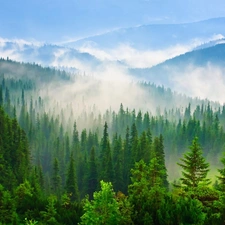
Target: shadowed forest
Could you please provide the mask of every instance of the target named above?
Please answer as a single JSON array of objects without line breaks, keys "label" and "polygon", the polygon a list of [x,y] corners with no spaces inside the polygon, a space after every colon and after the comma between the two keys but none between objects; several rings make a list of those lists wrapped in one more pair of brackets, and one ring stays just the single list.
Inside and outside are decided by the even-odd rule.
[{"label": "shadowed forest", "polygon": [[[127,81],[114,89],[116,100],[107,93],[109,87],[107,82],[83,75],[68,73],[49,68],[44,68],[35,64],[27,64],[1,59],[0,64],[0,218],[0,224],[63,224],[67,225],[82,224],[98,225],[103,224],[113,225],[144,224],[174,225],[187,224],[221,225],[225,222],[225,105],[205,99],[191,98],[172,91],[162,86],[144,82]],[[80,89],[78,84],[86,84],[85,89]]]}]

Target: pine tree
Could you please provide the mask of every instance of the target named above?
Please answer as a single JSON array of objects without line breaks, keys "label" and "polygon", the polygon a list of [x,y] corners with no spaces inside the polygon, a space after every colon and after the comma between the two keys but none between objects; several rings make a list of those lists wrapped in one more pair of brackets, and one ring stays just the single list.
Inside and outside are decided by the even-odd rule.
[{"label": "pine tree", "polygon": [[158,171],[163,171],[165,172],[161,173],[161,177],[164,187],[166,187],[168,189],[169,184],[167,178],[167,170],[165,164],[165,157],[163,141],[163,137],[160,133],[159,139],[158,137],[155,137],[153,144],[153,149],[155,156],[157,160],[158,166]]},{"label": "pine tree", "polygon": [[223,163],[223,168],[219,169],[218,170],[220,175],[218,177],[217,175],[219,182],[219,188],[224,191],[225,191],[225,154],[224,156],[221,160],[222,165]]},{"label": "pine tree", "polygon": [[91,200],[92,198],[93,200],[93,195],[94,191],[96,191],[98,184],[98,179],[97,166],[95,154],[95,149],[93,146],[90,153],[90,157],[88,171],[89,169],[87,176],[87,192]]},{"label": "pine tree", "polygon": [[134,122],[131,128],[131,137],[130,141],[131,147],[131,163],[130,167],[132,168],[134,165],[136,161],[137,163],[138,159],[138,154],[139,142],[137,129],[135,124]]},{"label": "pine tree", "polygon": [[7,86],[5,89],[5,101],[4,99],[5,110],[8,115],[11,115],[11,105],[10,92]]},{"label": "pine tree", "polygon": [[77,178],[75,170],[75,166],[73,154],[71,154],[69,164],[67,175],[66,184],[66,190],[69,195],[70,195],[71,199],[72,200],[74,201],[79,199],[78,188],[77,182]]},{"label": "pine tree", "polygon": [[2,85],[0,85],[0,106],[3,106],[3,94]]},{"label": "pine tree", "polygon": [[108,134],[108,126],[106,122],[105,122],[103,134],[102,143],[101,141],[102,147],[100,157],[101,164],[100,179],[107,182],[114,182],[114,172],[113,168],[111,152],[109,139]]},{"label": "pine tree", "polygon": [[55,158],[53,164],[52,182],[52,186],[53,194],[56,195],[58,200],[60,200],[61,194],[61,178],[59,168],[59,163],[57,158]]},{"label": "pine tree", "polygon": [[81,221],[80,225],[85,225],[89,224],[96,225],[106,225],[104,224],[111,225],[120,224],[121,219],[122,221],[122,216],[119,210],[119,205],[115,198],[115,193],[113,190],[112,185],[113,184],[102,181],[100,182],[101,186],[101,190],[99,192],[95,192],[94,194],[94,198],[92,201],[86,200],[84,206],[84,213],[82,217],[81,216]]},{"label": "pine tree", "polygon": [[147,136],[145,131],[143,131],[140,138],[140,141],[137,154],[137,161],[140,161],[142,158],[146,164],[148,161],[147,157],[148,157],[149,154],[150,156],[150,152],[149,150],[151,149],[148,149],[147,140]]},{"label": "pine tree", "polygon": [[79,132],[78,134],[76,122],[74,122],[73,130],[72,143],[72,147],[74,151],[74,157],[77,158],[78,158],[80,149]]},{"label": "pine tree", "polygon": [[141,134],[142,130],[142,113],[143,112],[139,111],[137,116],[136,119],[136,125],[138,133],[139,134]]},{"label": "pine tree", "polygon": [[193,188],[197,187],[202,184],[208,185],[210,182],[210,180],[206,178],[209,170],[209,163],[207,163],[202,155],[202,152],[200,144],[198,143],[198,139],[197,137],[192,141],[192,145],[188,148],[190,148],[190,151],[183,155],[185,156],[180,160],[184,163],[178,163],[178,165],[182,167],[183,171],[182,172],[182,176],[184,176],[180,179],[182,184],[182,185],[188,188]]},{"label": "pine tree", "polygon": [[113,158],[113,162],[115,174],[115,181],[114,188],[115,186],[115,191],[124,191],[124,183],[123,179],[122,162],[123,158],[122,145],[122,140],[120,135],[118,138],[116,133],[116,137],[114,141]]},{"label": "pine tree", "polygon": [[15,218],[16,217],[17,217],[15,205],[15,200],[13,201],[12,197],[9,191],[4,189],[4,188],[0,183],[0,224],[19,224],[14,222]]},{"label": "pine tree", "polygon": [[150,162],[149,166],[142,160],[135,163],[134,169],[131,169],[131,183],[129,186],[129,199],[131,203],[134,207],[133,219],[134,223],[139,225],[150,224],[158,224],[158,219],[157,217],[158,211],[163,203],[166,189],[163,186],[161,177],[163,173],[163,170],[158,170],[159,166],[158,161],[155,156]]},{"label": "pine tree", "polygon": [[127,191],[128,185],[130,182],[130,172],[131,166],[130,168],[131,162],[131,151],[130,140],[130,136],[129,127],[127,127],[126,132],[126,134],[123,146],[124,151],[123,149],[124,154],[123,159],[124,159],[123,164],[123,172],[124,188],[125,188],[124,192],[126,195]]},{"label": "pine tree", "polygon": [[55,207],[56,202],[56,198],[53,194],[52,196],[49,196],[48,201],[48,203],[46,207],[46,211],[41,211],[40,213],[43,218],[44,223],[48,225],[57,225],[59,224],[56,219],[57,211]]}]

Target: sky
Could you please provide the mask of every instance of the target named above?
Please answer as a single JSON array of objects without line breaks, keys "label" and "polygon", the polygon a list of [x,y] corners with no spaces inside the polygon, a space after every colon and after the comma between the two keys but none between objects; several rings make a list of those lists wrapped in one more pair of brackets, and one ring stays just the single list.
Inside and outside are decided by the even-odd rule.
[{"label": "sky", "polygon": [[212,18],[225,16],[225,0],[188,0],[184,1],[178,0],[63,0],[9,0],[5,1],[1,0],[0,15],[0,37],[4,38],[15,39],[35,40],[48,43],[55,43],[70,40],[74,40],[106,32],[115,29],[123,27],[131,27],[145,24],[166,23],[171,23],[192,22]]}]

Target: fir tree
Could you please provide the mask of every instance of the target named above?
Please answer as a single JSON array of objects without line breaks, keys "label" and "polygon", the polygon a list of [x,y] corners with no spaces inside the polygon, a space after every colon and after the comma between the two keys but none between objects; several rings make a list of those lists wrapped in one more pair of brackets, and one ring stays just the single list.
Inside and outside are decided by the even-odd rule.
[{"label": "fir tree", "polygon": [[161,133],[158,139],[158,137],[155,137],[153,144],[153,149],[155,156],[157,159],[158,167],[158,171],[163,171],[165,172],[161,173],[161,177],[164,187],[168,188],[169,184],[167,178],[167,170],[165,164],[165,154],[164,152],[163,137]]},{"label": "fir tree", "polygon": [[100,156],[101,163],[101,167],[100,178],[101,179],[104,181],[109,182],[114,182],[114,172],[113,168],[111,152],[109,139],[108,134],[108,126],[106,122],[105,122],[102,141],[102,148]]},{"label": "fir tree", "polygon": [[96,191],[98,184],[98,179],[97,166],[95,153],[95,149],[93,146],[90,153],[90,158],[89,163],[87,179],[87,192],[91,200],[92,198],[93,200],[93,195],[94,191]]},{"label": "fir tree", "polygon": [[3,106],[3,94],[2,85],[0,85],[0,106]]},{"label": "fir tree", "polygon": [[182,185],[188,188],[193,188],[197,187],[202,184],[208,185],[210,182],[210,180],[206,178],[209,170],[209,163],[207,163],[202,155],[202,152],[200,144],[198,143],[198,139],[197,137],[192,141],[192,145],[188,148],[190,148],[190,151],[186,153],[182,159],[181,158],[182,163],[178,163],[178,165],[182,167],[183,171],[182,172],[182,178],[180,178]]},{"label": "fir tree", "polygon": [[120,224],[121,219],[122,221],[122,216],[119,210],[119,205],[115,198],[115,193],[112,188],[112,184],[102,181],[100,182],[101,186],[101,190],[99,192],[95,192],[94,195],[94,199],[90,202],[87,198],[84,205],[84,213],[82,217],[81,216],[81,221],[80,225],[85,225],[89,224],[96,225],[102,225],[106,224],[109,225]]},{"label": "fir tree", "polygon": [[117,134],[114,142],[113,156],[113,160],[115,175],[115,184],[114,182],[115,191],[124,191],[124,183],[123,178],[122,163],[123,159],[122,144],[122,140],[120,135],[117,139]]},{"label": "fir tree", "polygon": [[52,186],[53,194],[56,195],[58,200],[60,200],[61,194],[61,178],[59,168],[59,163],[57,158],[55,158],[53,164],[52,182]]},{"label": "fir tree", "polygon": [[74,161],[73,154],[71,154],[69,164],[67,175],[66,184],[66,190],[69,195],[70,195],[71,199],[71,200],[75,201],[73,200],[78,200],[79,198],[78,189],[77,178],[75,170],[75,165]]},{"label": "fir tree", "polygon": [[221,163],[223,164],[223,168],[219,169],[218,168],[219,176],[217,176],[218,180],[219,180],[219,184],[218,184],[220,189],[224,191],[225,191],[225,154],[223,158],[221,158]]}]

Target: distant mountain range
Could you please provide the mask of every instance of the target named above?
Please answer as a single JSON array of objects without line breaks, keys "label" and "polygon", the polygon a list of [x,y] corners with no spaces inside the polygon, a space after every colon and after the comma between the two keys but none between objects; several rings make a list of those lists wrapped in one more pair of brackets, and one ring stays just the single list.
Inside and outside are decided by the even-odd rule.
[{"label": "distant mountain range", "polygon": [[[112,63],[114,67],[110,67],[110,63],[103,66],[105,62],[100,61],[88,54],[73,54],[82,58],[81,56],[88,57],[83,59],[87,63],[89,59],[91,64],[92,59],[96,60],[96,65],[94,66],[94,70],[98,76],[98,78],[109,76],[109,79],[116,79],[120,80],[120,76],[124,77],[125,74],[130,75],[128,80],[125,82],[132,82],[133,80],[146,81],[158,85],[162,85],[175,91],[193,97],[209,98],[210,99],[216,101],[224,102],[224,98],[221,94],[225,88],[225,44],[218,44],[211,47],[198,49],[167,60],[164,62],[150,68],[128,68],[119,62]],[[54,73],[49,76],[45,75],[49,72],[49,68],[41,68],[40,66],[33,64],[27,64],[12,62],[9,60],[0,59],[1,63],[1,71],[5,74],[13,74],[17,71],[18,76],[22,76],[29,77],[34,74],[39,81],[45,81],[52,82],[54,77],[57,81],[57,77],[61,77],[65,80],[69,79],[67,78],[66,73],[55,70],[50,70]],[[49,60],[49,51],[52,55],[53,50],[51,49],[60,50],[64,49],[52,46],[42,46],[37,53],[46,53],[46,61]],[[86,76],[87,81],[93,76]],[[31,50],[32,55],[34,50]],[[101,69],[98,70],[98,65]]]},{"label": "distant mountain range", "polygon": [[182,78],[182,74],[186,73],[187,70],[191,70],[188,68],[207,68],[207,66],[211,66],[223,69],[225,68],[225,44],[218,44],[211,47],[205,48],[201,48],[178,56],[171,59],[169,59],[164,62],[150,68],[142,68],[144,69],[136,68],[130,68],[129,71],[133,76],[138,77],[145,80],[172,87],[174,84],[171,83],[171,78],[175,75],[179,74]]},{"label": "distant mountain range", "polygon": [[[149,80],[163,84],[169,84],[168,77],[175,73],[182,73],[187,66],[199,66],[203,67],[210,63],[210,64],[222,67],[225,67],[225,37],[225,18],[216,18],[212,19],[188,24],[162,24],[141,26],[137,27],[120,29],[100,35],[87,38],[61,46],[50,44],[37,44],[19,40],[8,40],[0,39],[0,57],[5,58],[9,57],[10,59],[21,62],[27,62],[39,64],[43,66],[55,67],[61,69],[74,72],[86,72],[90,74],[93,72],[99,72],[103,67],[107,67],[107,63],[113,63],[114,66],[122,67],[137,78]],[[151,52],[154,58],[154,51],[160,50],[166,51],[168,47],[172,48],[178,45],[187,45],[193,42],[196,43],[189,48],[190,51],[171,59],[168,59],[164,62],[149,68],[146,66],[142,68],[136,66],[136,62],[128,64],[126,59],[101,59],[93,52],[92,54],[81,50],[80,47],[86,44],[94,45],[98,52],[110,55],[112,50],[120,45],[131,45],[132,49],[137,50],[141,57],[143,58],[142,54],[145,50]],[[109,51],[103,51],[102,48],[112,49]],[[125,55],[130,56],[128,51]]]},{"label": "distant mountain range", "polygon": [[85,68],[93,69],[101,63],[96,57],[90,54],[85,52],[81,52],[73,48],[66,47],[62,46],[47,44],[35,44],[23,42],[19,40],[11,41],[0,41],[0,57],[6,58],[8,57],[11,59],[22,62],[36,63],[45,66],[55,67],[67,70],[77,71],[80,70],[85,71]]},{"label": "distant mountain range", "polygon": [[212,47],[219,44],[224,44],[225,42],[225,38],[221,38],[221,39],[214,40],[203,44],[198,46],[192,50],[196,50],[206,48]]},{"label": "distant mountain range", "polygon": [[201,42],[207,42],[214,38],[218,35],[221,37],[225,36],[225,18],[216,18],[198,22],[182,24],[153,24],[135,27],[118,29],[116,30],[99,35],[93,36],[76,41],[67,43],[66,45],[78,48],[85,45],[91,45],[97,48],[114,48],[120,46],[118,45],[127,44],[136,49],[149,49],[154,50],[167,48],[179,44],[189,44],[193,42],[197,43],[202,44]]}]

